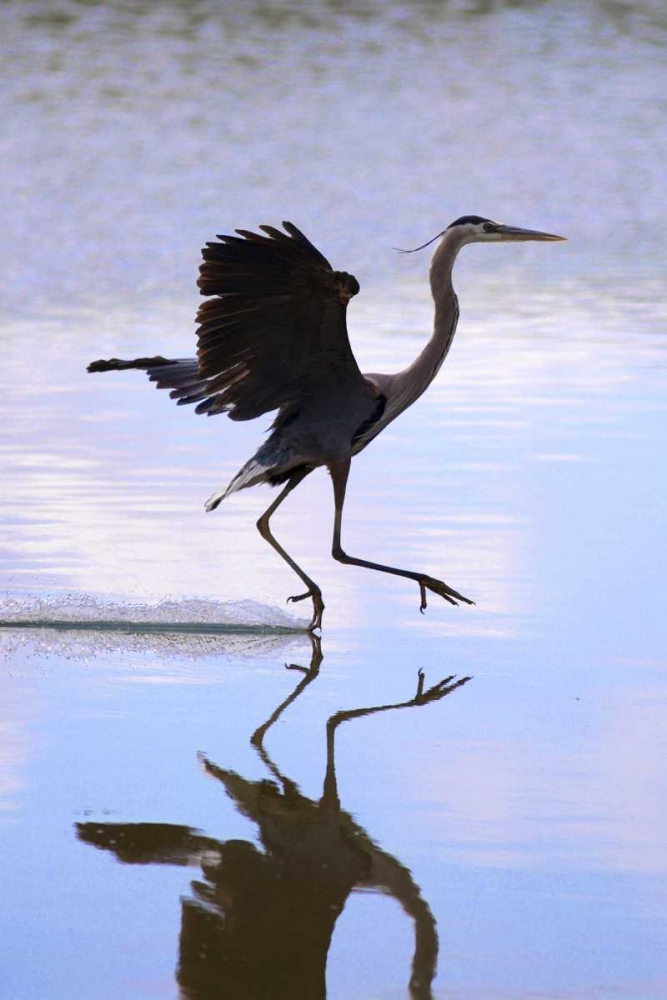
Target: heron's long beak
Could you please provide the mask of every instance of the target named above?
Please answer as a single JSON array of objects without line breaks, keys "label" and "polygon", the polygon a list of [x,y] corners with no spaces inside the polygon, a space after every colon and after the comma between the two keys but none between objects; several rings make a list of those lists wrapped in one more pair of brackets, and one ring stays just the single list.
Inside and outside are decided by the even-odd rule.
[{"label": "heron's long beak", "polygon": [[537,231],[498,224],[496,231],[502,241],[559,241],[566,240],[566,237]]}]

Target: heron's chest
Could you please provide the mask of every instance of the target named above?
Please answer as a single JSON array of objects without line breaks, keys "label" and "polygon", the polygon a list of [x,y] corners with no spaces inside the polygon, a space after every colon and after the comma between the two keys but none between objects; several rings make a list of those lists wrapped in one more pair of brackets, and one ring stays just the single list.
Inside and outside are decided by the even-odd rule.
[{"label": "heron's chest", "polygon": [[358,437],[375,422],[380,414],[379,406],[380,400],[374,398],[358,400],[320,400],[315,404],[303,408],[288,429],[291,447],[301,455],[337,460],[355,451],[354,444]]}]

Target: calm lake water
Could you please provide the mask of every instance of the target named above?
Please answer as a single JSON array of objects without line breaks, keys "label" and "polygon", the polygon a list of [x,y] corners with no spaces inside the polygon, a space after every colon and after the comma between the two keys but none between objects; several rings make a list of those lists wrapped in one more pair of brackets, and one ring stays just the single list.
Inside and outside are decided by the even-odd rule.
[{"label": "calm lake water", "polygon": [[[0,885],[0,997],[5,1000],[192,998],[417,1000],[655,1000],[667,998],[667,631],[664,606],[667,313],[664,285],[667,14],[660,2],[145,3],[10,2],[0,7],[2,338],[0,618],[25,623],[69,619],[72,629],[0,629]],[[428,252],[400,258],[390,247],[417,245],[465,212],[564,234],[568,243],[468,247],[455,267],[462,321],[446,365],[430,391],[353,463],[344,539],[350,553],[430,572],[476,600],[476,607],[451,608],[433,597],[424,617],[410,582],[337,565],[329,558],[333,505],[327,475],[311,476],[280,510],[273,525],[278,537],[322,586],[327,606],[321,647],[302,632],[188,633],[163,629],[172,621],[295,627],[308,609],[284,604],[301,587],[256,532],[253,523],[274,496],[266,487],[241,493],[210,515],[202,504],[252,454],[268,421],[240,425],[178,409],[136,373],[89,377],[84,366],[97,356],[191,355],[199,249],[214,233],[291,219],[363,287],[348,312],[353,345],[364,371],[395,371],[414,357],[429,334]],[[158,630],[90,630],[94,620],[149,622]]]}]

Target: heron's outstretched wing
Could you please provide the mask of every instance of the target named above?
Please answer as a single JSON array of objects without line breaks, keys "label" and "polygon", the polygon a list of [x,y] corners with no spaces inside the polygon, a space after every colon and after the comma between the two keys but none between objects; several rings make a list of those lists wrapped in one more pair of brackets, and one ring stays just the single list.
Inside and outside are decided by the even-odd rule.
[{"label": "heron's outstretched wing", "polygon": [[368,393],[368,387],[356,363],[349,342],[346,325],[347,302],[360,288],[354,276],[333,270],[326,259],[293,224],[284,221],[284,231],[261,225],[262,234],[237,229],[238,236],[218,236],[219,242],[209,242],[204,249],[198,284],[202,294],[211,297],[198,310],[198,375],[195,399],[184,385],[179,402],[198,402],[196,412],[212,414],[226,411],[233,420],[246,420],[290,404],[298,405],[335,387],[340,391],[347,387]]}]

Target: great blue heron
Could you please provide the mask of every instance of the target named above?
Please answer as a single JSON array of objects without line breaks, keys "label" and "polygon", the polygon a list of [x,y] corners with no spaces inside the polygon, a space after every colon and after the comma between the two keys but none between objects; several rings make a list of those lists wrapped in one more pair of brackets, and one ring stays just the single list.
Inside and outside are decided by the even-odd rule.
[{"label": "great blue heron", "polygon": [[237,236],[223,235],[203,248],[198,284],[202,295],[211,296],[197,311],[197,358],[172,360],[160,356],[96,361],[87,366],[90,372],[139,368],[181,405],[196,403],[195,412],[210,415],[226,412],[232,420],[248,420],[277,409],[269,437],[229,484],[209,498],[205,508],[211,512],[229,494],[265,482],[284,487],[257,522],[257,529],[307,586],[307,591],[288,600],[313,599],[313,615],[308,629],[320,629],[324,607],[321,590],[278,543],[268,527],[271,516],[292,490],[317,467],[327,466],[333,482],[335,509],[332,555],[336,561],[409,578],[420,586],[420,611],[425,611],[427,589],[450,603],[474,603],[443,582],[420,572],[401,569],[350,556],[341,547],[341,520],[351,459],[424,392],[439,371],[454,337],[459,311],[450,275],[458,251],[467,243],[565,239],[561,236],[508,226],[472,214],[458,219],[418,250],[440,239],[430,266],[430,285],[436,308],[432,338],[411,365],[396,374],[361,374],[349,344],[346,322],[347,303],[360,290],[357,280],[350,273],[334,271],[328,261],[293,224],[283,221],[283,230],[261,225],[262,233],[236,229]]}]

